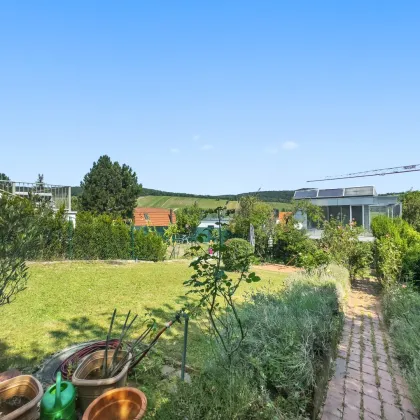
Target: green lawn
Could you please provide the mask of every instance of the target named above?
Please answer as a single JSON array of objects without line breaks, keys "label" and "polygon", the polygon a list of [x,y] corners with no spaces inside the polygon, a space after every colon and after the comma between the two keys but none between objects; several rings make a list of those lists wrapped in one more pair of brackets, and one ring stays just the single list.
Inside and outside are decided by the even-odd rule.
[{"label": "green lawn", "polygon": [[[185,294],[186,290],[183,284],[191,272],[186,261],[158,263],[132,263],[116,264],[97,262],[34,263],[30,265],[30,278],[27,289],[16,297],[15,301],[6,306],[0,307],[1,320],[0,337],[0,371],[10,367],[33,367],[47,356],[71,344],[91,339],[105,339],[111,313],[116,307],[121,318],[129,310],[142,316],[149,311],[161,325],[169,320],[186,302]],[[180,360],[182,345],[182,326],[178,324],[165,334],[164,338],[157,346],[170,356]],[[192,322],[190,330],[188,360],[190,364],[199,364],[206,345],[198,322]],[[257,284],[243,286],[242,293],[249,292],[252,288],[270,285],[271,288],[282,288],[284,274],[263,270],[256,267],[256,271],[264,280]]]},{"label": "green lawn", "polygon": [[[193,205],[196,201],[199,207],[206,209],[220,207],[226,204],[226,200],[210,199],[205,198],[183,197],[161,196],[144,196],[138,198],[137,203],[138,207],[155,207],[168,209],[170,208],[175,209]],[[267,202],[274,208],[281,209],[285,208],[287,210],[291,208],[291,204],[282,202]],[[237,201],[229,201],[227,204],[227,209],[235,209],[239,206]]]}]

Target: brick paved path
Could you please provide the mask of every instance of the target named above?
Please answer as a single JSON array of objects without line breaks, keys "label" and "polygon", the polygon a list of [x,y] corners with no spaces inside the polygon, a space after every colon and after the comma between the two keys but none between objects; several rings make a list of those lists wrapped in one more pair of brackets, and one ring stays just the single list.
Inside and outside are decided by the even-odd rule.
[{"label": "brick paved path", "polygon": [[407,387],[399,372],[397,363],[393,355],[393,348],[384,326],[377,296],[377,285],[374,281],[364,280],[354,283],[349,299],[343,336],[339,348],[339,353],[336,363],[335,373],[329,384],[327,396],[322,415],[322,420],[398,420],[402,419],[409,420],[418,418],[409,398]]}]

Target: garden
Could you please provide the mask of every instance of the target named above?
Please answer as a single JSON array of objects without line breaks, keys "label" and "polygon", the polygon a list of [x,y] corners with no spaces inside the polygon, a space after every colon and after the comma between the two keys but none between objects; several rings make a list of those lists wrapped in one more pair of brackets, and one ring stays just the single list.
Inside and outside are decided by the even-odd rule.
[{"label": "garden", "polygon": [[[321,372],[333,356],[343,320],[342,307],[349,283],[346,269],[327,264],[322,271],[310,273],[298,272],[290,278],[280,272],[269,271],[258,265],[263,257],[264,245],[259,241],[271,232],[258,227],[259,212],[267,210],[255,199],[247,211],[254,220],[257,236],[256,253],[246,240],[239,237],[222,242],[224,225],[215,230],[211,253],[199,236],[189,250],[188,261],[155,262],[164,259],[165,240],[154,232],[133,232],[126,222],[115,217],[84,212],[79,213],[71,244],[68,243],[68,229],[72,229],[60,213],[35,200],[4,196],[0,200],[2,208],[2,258],[2,329],[0,333],[1,352],[0,365],[3,370],[14,368],[43,380],[47,396],[55,377],[44,378],[41,373],[56,353],[73,345],[101,340],[101,351],[114,355],[116,339],[123,352],[132,354],[133,362],[142,361],[135,366],[130,362],[129,384],[146,394],[148,403],[147,416],[151,418],[185,418],[186,412],[192,418],[271,418],[275,415],[293,418],[304,418],[320,408],[313,397]],[[78,407],[86,410],[93,397],[85,403],[78,382],[77,364],[58,369],[78,387]],[[182,366],[185,314],[189,316],[186,375],[189,381],[180,381],[177,374]],[[99,380],[118,373],[121,368],[112,358]],[[120,261],[129,258],[132,240],[136,254],[151,262]],[[65,256],[70,245],[75,256],[84,256],[85,261],[66,261]],[[237,237],[245,215],[239,212],[235,220]],[[129,312],[137,317],[135,327],[125,330],[132,319],[124,316]],[[118,309],[114,319],[114,308]]]},{"label": "garden", "polygon": [[[343,227],[337,220],[323,220],[320,209],[306,202],[294,203],[290,216],[277,224],[271,207],[254,196],[241,197],[239,208],[233,213],[222,207],[211,210],[218,218],[217,228],[205,235],[196,234],[196,241],[187,247],[182,260],[167,260],[168,248],[175,246],[173,238],[176,233],[191,233],[205,212],[194,205],[179,212],[177,225],[169,226],[163,237],[153,229],[135,231],[125,210],[117,213],[85,209],[78,213],[75,227],[65,220],[63,210],[54,210],[36,197],[23,198],[5,195],[0,197],[0,315],[3,323],[0,332],[0,371],[16,368],[22,375],[0,382],[0,411],[13,415],[26,408],[34,410],[39,401],[41,418],[48,418],[49,413],[66,408],[70,418],[107,418],[102,411],[111,400],[116,411],[123,409],[123,401],[129,401],[129,418],[188,419],[316,419],[322,406],[343,328],[346,301],[352,282],[366,276],[376,276],[381,286],[385,318],[414,401],[419,409],[420,385],[418,378],[420,360],[418,279],[420,275],[420,246],[418,193],[409,193],[401,198],[407,210],[403,219],[375,218],[372,222],[374,244],[357,241],[361,229],[353,222]],[[295,223],[293,214],[300,209],[324,229],[320,241],[311,240]],[[295,267],[290,275],[266,269],[266,263]],[[40,389],[37,393],[12,395],[10,389]],[[9,406],[16,396],[20,404]],[[210,235],[211,243],[202,243]]]}]

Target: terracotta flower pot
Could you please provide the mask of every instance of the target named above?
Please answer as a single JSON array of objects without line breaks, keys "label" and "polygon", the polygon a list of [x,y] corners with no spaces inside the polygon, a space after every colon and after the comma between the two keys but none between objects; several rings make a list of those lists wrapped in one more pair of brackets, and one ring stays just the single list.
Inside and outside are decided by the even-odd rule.
[{"label": "terracotta flower pot", "polygon": [[[100,371],[105,355],[104,349],[90,354],[83,359],[73,374],[72,381],[73,385],[77,387],[78,393],[78,403],[80,408],[85,411],[91,402],[104,393],[112,389],[124,387],[127,381],[128,369],[133,356],[130,354],[123,368],[119,371],[117,375],[111,378],[103,379],[88,378],[96,371]],[[108,350],[108,366],[110,365],[115,350]],[[127,353],[120,350],[116,361],[120,361]]]},{"label": "terracotta flower pot", "polygon": [[138,420],[143,418],[146,412],[147,404],[147,398],[141,391],[135,388],[126,387],[109,391],[94,400],[89,406],[85,412],[82,420],[112,420],[116,419],[123,420]]},{"label": "terracotta flower pot", "polygon": [[21,375],[0,383],[0,401],[10,400],[15,397],[20,398],[24,398],[28,400],[28,402],[4,416],[0,416],[2,420],[12,420],[16,419],[23,420],[35,420],[39,418],[38,405],[43,395],[43,388],[39,381],[35,378],[29,375]]}]

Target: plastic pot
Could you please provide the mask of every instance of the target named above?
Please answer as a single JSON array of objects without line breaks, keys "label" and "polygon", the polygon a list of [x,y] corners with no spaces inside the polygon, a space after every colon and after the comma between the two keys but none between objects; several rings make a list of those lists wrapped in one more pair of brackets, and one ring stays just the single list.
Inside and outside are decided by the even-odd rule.
[{"label": "plastic pot", "polygon": [[82,420],[112,420],[116,419],[123,420],[138,420],[143,418],[146,412],[147,404],[147,398],[141,391],[135,388],[125,387],[108,391],[93,401],[84,413]]},{"label": "plastic pot", "polygon": [[16,419],[21,420],[35,420],[39,418],[38,405],[43,395],[43,389],[39,381],[31,375],[21,375],[0,383],[0,401],[8,400],[15,397],[25,398],[29,400],[27,403],[6,415],[1,417],[2,420],[12,420]]},{"label": "plastic pot", "polygon": [[[96,371],[101,369],[105,356],[105,350],[100,350],[86,356],[81,362],[73,374],[72,381],[73,385],[77,387],[78,393],[78,404],[82,411],[85,411],[91,402],[95,400],[97,397],[110,390],[123,387],[126,385],[129,366],[133,356],[130,354],[125,365],[123,367],[114,377],[103,379],[88,379],[89,375]],[[115,350],[108,350],[108,366],[110,365]],[[120,351],[117,357],[117,361],[120,361],[128,352]]]}]

